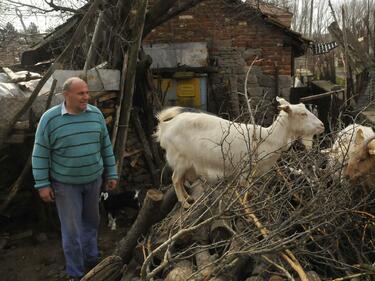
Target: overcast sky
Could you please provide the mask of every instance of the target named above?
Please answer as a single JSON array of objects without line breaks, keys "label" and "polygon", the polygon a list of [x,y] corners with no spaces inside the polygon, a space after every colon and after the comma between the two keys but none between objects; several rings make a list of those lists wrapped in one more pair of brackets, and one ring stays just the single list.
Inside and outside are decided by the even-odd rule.
[{"label": "overcast sky", "polygon": [[[64,22],[67,17],[58,12],[45,14],[37,13],[39,14],[31,13],[30,8],[24,7],[20,9],[23,15],[23,19],[27,27],[31,22],[36,23],[42,33],[43,32],[50,27],[54,27]],[[20,21],[15,12],[15,6],[5,0],[0,0],[0,7],[2,16],[0,18],[0,27],[4,26],[7,22],[11,22],[17,29],[22,30],[22,26]],[[43,0],[9,0],[12,2],[21,2],[41,7],[48,9],[48,7]],[[72,6],[76,8],[80,7],[84,1],[82,0],[57,0],[53,1],[58,4],[59,3],[68,2]],[[332,0],[333,3],[341,3],[346,0]]]}]

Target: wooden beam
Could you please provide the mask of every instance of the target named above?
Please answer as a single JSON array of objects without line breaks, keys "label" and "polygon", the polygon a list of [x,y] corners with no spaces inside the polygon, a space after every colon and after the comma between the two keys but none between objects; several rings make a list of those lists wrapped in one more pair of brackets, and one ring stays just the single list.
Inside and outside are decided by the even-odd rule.
[{"label": "wooden beam", "polygon": [[314,95],[302,98],[300,98],[300,102],[304,102],[318,99],[330,96],[334,94],[336,94],[346,91],[343,89],[340,90],[327,92],[325,93]]},{"label": "wooden beam", "polygon": [[132,28],[132,33],[129,42],[130,45],[128,53],[128,60],[122,63],[127,65],[126,73],[122,73],[121,86],[121,98],[120,96],[121,103],[120,116],[118,126],[118,131],[115,146],[115,153],[117,160],[117,165],[120,176],[121,177],[123,159],[123,154],[125,150],[131,111],[132,110],[134,90],[135,78],[139,50],[141,43],[142,36],[148,0],[137,0],[132,13],[135,15],[134,24]]}]

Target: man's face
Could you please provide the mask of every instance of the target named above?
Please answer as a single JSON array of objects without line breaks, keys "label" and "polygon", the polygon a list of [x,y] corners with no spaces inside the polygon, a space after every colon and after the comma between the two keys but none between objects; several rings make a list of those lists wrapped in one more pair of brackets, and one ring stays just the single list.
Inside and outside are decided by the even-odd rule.
[{"label": "man's face", "polygon": [[84,81],[78,80],[77,81],[73,81],[70,87],[69,91],[65,92],[64,94],[66,102],[67,109],[73,112],[74,113],[80,113],[86,110],[89,99],[88,87],[86,83]]}]

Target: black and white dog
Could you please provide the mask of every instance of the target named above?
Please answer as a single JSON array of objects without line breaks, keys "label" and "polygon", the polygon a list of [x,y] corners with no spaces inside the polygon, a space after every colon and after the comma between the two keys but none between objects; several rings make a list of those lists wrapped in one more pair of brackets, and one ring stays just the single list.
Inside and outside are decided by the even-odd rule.
[{"label": "black and white dog", "polygon": [[121,210],[126,207],[130,207],[138,210],[141,206],[141,202],[140,197],[141,191],[142,190],[138,189],[133,191],[102,191],[100,196],[108,221],[108,226],[112,231],[117,229],[116,217],[117,218]]}]

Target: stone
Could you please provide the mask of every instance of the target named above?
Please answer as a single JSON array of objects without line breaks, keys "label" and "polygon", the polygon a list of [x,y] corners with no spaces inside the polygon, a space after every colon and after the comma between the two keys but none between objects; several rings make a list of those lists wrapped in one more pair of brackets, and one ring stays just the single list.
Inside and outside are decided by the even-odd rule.
[{"label": "stone", "polygon": [[270,281],[284,281],[285,279],[277,275],[274,275],[270,277],[269,280]]}]

